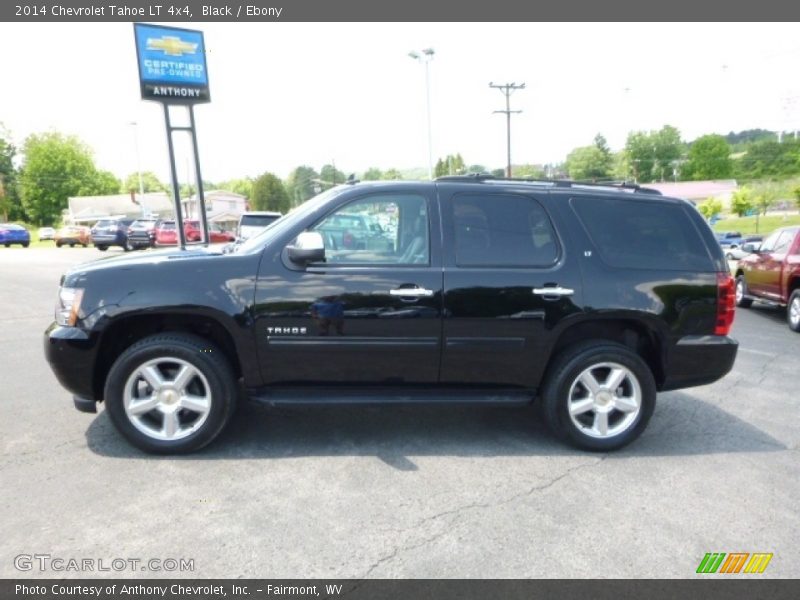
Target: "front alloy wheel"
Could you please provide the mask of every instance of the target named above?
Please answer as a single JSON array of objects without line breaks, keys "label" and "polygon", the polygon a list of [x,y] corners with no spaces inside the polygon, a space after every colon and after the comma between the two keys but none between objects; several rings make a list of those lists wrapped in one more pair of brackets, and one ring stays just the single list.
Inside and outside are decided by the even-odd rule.
[{"label": "front alloy wheel", "polygon": [[126,415],[136,429],[151,438],[158,440],[178,440],[186,437],[201,427],[208,417],[212,401],[209,383],[202,372],[186,361],[174,357],[164,356],[146,362],[133,372],[125,383],[123,401]]},{"label": "front alloy wheel", "polygon": [[107,410],[113,424],[132,444],[145,451],[162,454],[191,452],[205,446],[217,436],[231,417],[236,403],[237,384],[235,376],[223,353],[203,338],[178,332],[153,335],[139,341],[123,352],[113,365],[107,377],[104,396]]}]

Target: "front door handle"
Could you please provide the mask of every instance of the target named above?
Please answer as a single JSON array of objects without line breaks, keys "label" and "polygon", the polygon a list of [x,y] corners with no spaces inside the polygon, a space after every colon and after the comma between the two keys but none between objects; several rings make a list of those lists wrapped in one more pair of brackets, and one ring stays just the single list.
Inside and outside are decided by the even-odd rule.
[{"label": "front door handle", "polygon": [[574,294],[574,290],[570,288],[566,288],[559,286],[555,286],[553,287],[533,288],[532,292],[534,295],[545,296],[569,296]]},{"label": "front door handle", "polygon": [[404,298],[414,298],[429,297],[433,296],[434,292],[428,289],[417,287],[402,287],[400,288],[389,290],[390,296],[398,296]]}]

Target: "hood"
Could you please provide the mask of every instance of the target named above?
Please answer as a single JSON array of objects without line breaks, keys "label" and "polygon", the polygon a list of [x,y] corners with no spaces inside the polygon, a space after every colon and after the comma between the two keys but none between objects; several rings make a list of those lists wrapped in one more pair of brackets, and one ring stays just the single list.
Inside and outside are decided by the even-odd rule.
[{"label": "hood", "polygon": [[221,250],[202,247],[193,247],[183,250],[176,248],[155,251],[133,252],[118,256],[103,257],[93,261],[79,264],[72,268],[66,273],[67,277],[81,274],[114,269],[124,270],[152,266],[160,264],[191,260],[212,260],[216,257],[223,256]]}]

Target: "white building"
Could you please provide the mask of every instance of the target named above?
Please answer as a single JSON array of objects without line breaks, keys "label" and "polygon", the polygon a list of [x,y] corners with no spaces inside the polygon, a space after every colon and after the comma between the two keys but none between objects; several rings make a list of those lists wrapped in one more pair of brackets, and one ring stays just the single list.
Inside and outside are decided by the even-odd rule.
[{"label": "white building", "polygon": [[174,217],[174,206],[172,201],[166,193],[162,192],[142,194],[122,194],[98,196],[81,196],[68,198],[68,208],[64,213],[64,222],[70,224],[92,224],[101,219],[113,217],[122,218],[132,218],[151,217],[170,218]]}]

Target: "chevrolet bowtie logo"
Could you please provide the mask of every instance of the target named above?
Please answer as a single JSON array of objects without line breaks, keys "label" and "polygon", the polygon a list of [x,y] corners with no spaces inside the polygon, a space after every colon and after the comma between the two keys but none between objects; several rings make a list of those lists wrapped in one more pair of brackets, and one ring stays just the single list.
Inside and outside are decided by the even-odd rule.
[{"label": "chevrolet bowtie logo", "polygon": [[163,36],[160,38],[147,38],[147,50],[162,50],[166,56],[181,56],[185,54],[195,54],[197,49],[198,44],[183,41],[179,37],[169,36]]}]

